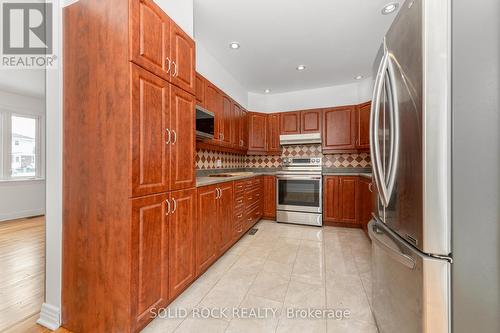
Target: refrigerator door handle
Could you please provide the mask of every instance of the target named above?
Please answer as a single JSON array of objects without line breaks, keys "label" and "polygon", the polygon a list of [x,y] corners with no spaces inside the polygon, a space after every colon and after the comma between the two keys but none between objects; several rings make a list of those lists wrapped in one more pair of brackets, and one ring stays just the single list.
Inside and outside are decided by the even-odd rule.
[{"label": "refrigerator door handle", "polygon": [[390,102],[389,100],[390,108],[390,125],[391,141],[390,157],[388,169],[388,176],[386,188],[387,190],[387,204],[390,201],[394,188],[399,158],[399,134],[400,130],[399,117],[399,110],[398,97],[395,76],[394,60],[393,62],[390,55],[388,58],[387,76]]},{"label": "refrigerator door handle", "polygon": [[375,83],[370,116],[370,150],[372,158],[373,175],[381,198],[382,203],[386,208],[388,204],[387,195],[387,191],[385,185],[385,179],[383,176],[381,168],[380,149],[378,138],[378,128],[380,109],[380,99],[382,94],[384,79],[387,71],[388,61],[388,53],[385,52],[379,67]]},{"label": "refrigerator door handle", "polygon": [[401,252],[387,244],[380,235],[384,235],[384,233],[378,231],[377,227],[374,225],[368,230],[370,239],[378,245],[382,249],[393,259],[402,264],[408,268],[412,270],[415,268],[416,264],[415,260],[411,257]]}]

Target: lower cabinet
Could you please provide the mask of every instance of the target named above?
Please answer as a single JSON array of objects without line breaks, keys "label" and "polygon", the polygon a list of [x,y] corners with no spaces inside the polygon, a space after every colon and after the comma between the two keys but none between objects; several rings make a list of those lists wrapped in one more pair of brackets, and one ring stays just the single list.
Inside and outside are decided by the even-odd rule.
[{"label": "lower cabinet", "polygon": [[358,219],[357,202],[358,180],[358,176],[326,176],[324,178],[323,201],[324,205],[323,220],[326,225],[350,226],[359,227]]},{"label": "lower cabinet", "polygon": [[374,197],[373,187],[371,179],[360,176],[358,186],[358,212],[359,210],[358,216],[359,222],[364,231],[368,234],[368,224],[372,217],[372,212],[374,208],[374,204],[373,195]]},{"label": "lower cabinet", "polygon": [[217,226],[219,237],[218,252],[222,253],[229,249],[233,244],[233,236],[234,214],[234,186],[233,182],[224,183],[218,184],[219,192],[219,198],[217,204],[218,215],[217,222]]},{"label": "lower cabinet", "polygon": [[212,185],[213,186],[198,187],[198,197],[197,210],[198,214],[196,232],[196,268],[197,274],[200,274],[206,270],[217,258],[217,238],[218,210],[217,211],[218,186]]},{"label": "lower cabinet", "polygon": [[179,295],[196,277],[195,262],[196,208],[196,189],[190,190],[183,190],[170,193],[171,210],[169,214],[169,290],[169,297],[172,299]]},{"label": "lower cabinet", "polygon": [[263,217],[270,219],[276,219],[276,176],[271,176],[265,175],[267,176],[263,176],[263,193],[264,197],[263,202]]},{"label": "lower cabinet", "polygon": [[131,233],[132,237],[131,248],[131,306],[132,326],[135,331],[145,326],[151,319],[151,311],[165,306],[169,301],[169,226],[167,212],[168,193],[132,199],[131,212]]}]

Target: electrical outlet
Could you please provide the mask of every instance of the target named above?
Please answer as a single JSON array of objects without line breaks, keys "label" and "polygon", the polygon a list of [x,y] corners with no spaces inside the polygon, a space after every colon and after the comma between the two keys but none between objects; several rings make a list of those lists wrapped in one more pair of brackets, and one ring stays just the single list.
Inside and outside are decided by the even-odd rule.
[{"label": "electrical outlet", "polygon": [[221,168],[222,167],[222,163],[221,159],[217,159],[216,162],[216,166],[217,168]]}]

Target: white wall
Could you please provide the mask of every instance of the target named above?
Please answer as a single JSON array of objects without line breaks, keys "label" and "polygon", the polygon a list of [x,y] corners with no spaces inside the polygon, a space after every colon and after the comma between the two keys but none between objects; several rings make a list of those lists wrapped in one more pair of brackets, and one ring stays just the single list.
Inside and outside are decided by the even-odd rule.
[{"label": "white wall", "polygon": [[194,17],[193,0],[154,0],[185,32],[193,38],[194,34]]},{"label": "white wall", "polygon": [[196,70],[202,75],[240,104],[247,109],[248,105],[248,94],[246,89],[226,70],[224,66],[219,63],[203,46],[201,43],[197,42],[196,47]]},{"label": "white wall", "polygon": [[371,77],[360,82],[349,84],[320,88],[273,94],[266,94],[248,93],[248,98],[249,110],[253,111],[269,113],[317,108],[339,106],[344,105],[359,104],[371,100],[373,82]]},{"label": "white wall", "polygon": [[[26,217],[45,214],[45,180],[21,181],[9,180],[3,181],[0,180],[0,221]],[[45,102],[43,99],[25,96],[7,92],[0,91],[0,111],[2,110],[41,116],[45,115]]]}]

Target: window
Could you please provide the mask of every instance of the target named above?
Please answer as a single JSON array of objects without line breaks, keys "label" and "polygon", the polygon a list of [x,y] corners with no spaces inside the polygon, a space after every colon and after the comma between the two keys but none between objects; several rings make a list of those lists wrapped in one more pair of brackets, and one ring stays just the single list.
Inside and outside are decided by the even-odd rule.
[{"label": "window", "polygon": [[42,116],[20,114],[3,111],[0,110],[0,129],[2,134],[0,138],[0,180],[7,180],[11,179],[18,180],[43,177],[42,162],[42,137],[41,133],[42,125]]}]

